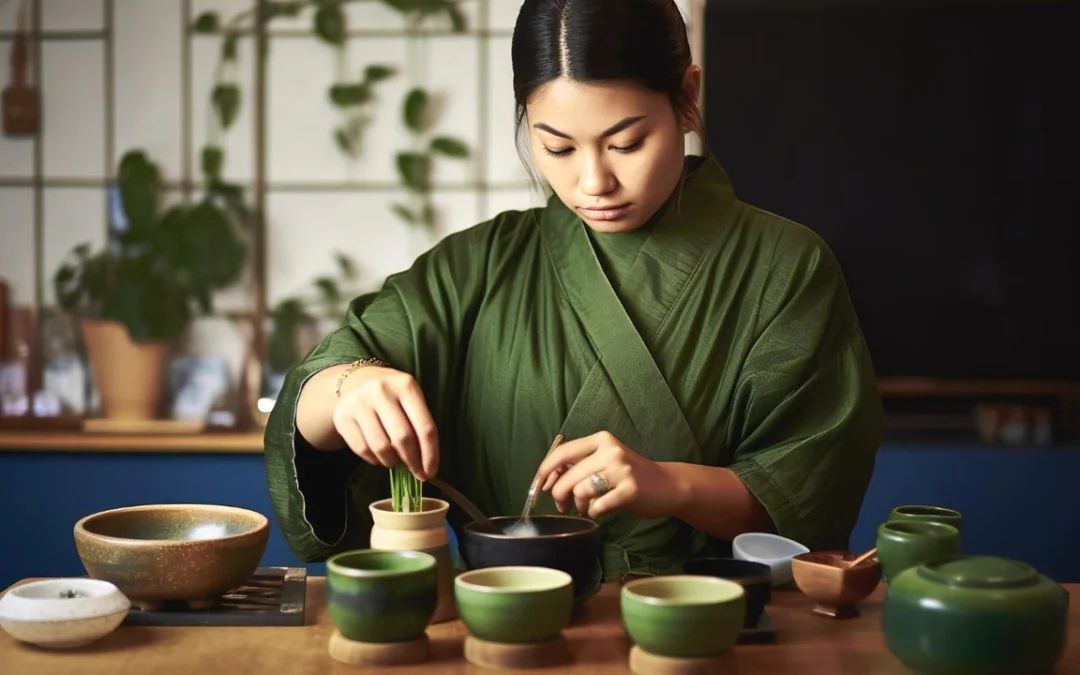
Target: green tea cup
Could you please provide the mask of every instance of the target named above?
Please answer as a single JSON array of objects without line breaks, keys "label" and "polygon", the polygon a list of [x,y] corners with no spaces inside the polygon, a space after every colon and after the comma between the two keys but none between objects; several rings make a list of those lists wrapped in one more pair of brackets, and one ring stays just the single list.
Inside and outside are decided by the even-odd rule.
[{"label": "green tea cup", "polygon": [[935,522],[953,526],[958,530],[962,530],[962,514],[956,510],[940,506],[918,505],[905,505],[896,507],[890,512],[888,521],[902,521]]},{"label": "green tea cup", "polygon": [[960,532],[953,526],[931,521],[889,521],[879,526],[876,539],[877,557],[881,564],[883,574],[887,580],[895,579],[899,574],[908,568],[960,553],[961,545]]},{"label": "green tea cup", "polygon": [[547,642],[557,638],[570,621],[574,603],[573,578],[565,572],[551,568],[524,566],[505,566],[479,569],[463,573],[456,577],[454,591],[460,618],[473,636],[481,640],[503,644],[518,644]]},{"label": "green tea cup", "polygon": [[746,598],[744,588],[736,582],[716,577],[675,575],[639,579],[626,583],[621,590],[621,607],[624,626],[630,638],[645,652],[658,656],[682,658],[699,658],[719,656],[731,649],[738,639],[744,623]]},{"label": "green tea cup", "polygon": [[423,636],[437,605],[437,558],[425,553],[406,551],[359,550],[340,553],[327,559],[327,605],[329,616],[342,635],[349,640],[367,643],[407,642]]}]

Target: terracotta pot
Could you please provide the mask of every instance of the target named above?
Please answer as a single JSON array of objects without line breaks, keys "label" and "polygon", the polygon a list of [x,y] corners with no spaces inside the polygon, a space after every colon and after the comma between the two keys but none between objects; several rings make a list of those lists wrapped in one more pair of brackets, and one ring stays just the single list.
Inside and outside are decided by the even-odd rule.
[{"label": "terracotta pot", "polygon": [[421,511],[410,513],[393,512],[391,499],[380,500],[369,505],[373,520],[370,542],[371,549],[389,551],[418,551],[435,556],[437,563],[438,601],[431,623],[438,623],[457,619],[457,609],[454,597],[454,570],[449,547],[449,537],[446,527],[446,517],[449,507],[448,501],[424,497]]},{"label": "terracotta pot", "polygon": [[145,420],[158,418],[163,393],[166,366],[169,349],[167,344],[159,342],[136,343],[131,340],[124,326],[120,322],[85,319],[81,322],[82,335],[87,348],[96,386],[101,399],[103,417],[116,420]]}]

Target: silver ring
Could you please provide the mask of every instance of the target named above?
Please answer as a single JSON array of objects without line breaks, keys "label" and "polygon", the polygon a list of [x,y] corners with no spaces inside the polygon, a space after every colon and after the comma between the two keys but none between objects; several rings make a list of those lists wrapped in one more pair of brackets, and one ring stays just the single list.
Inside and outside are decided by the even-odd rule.
[{"label": "silver ring", "polygon": [[603,494],[609,491],[610,487],[606,477],[601,473],[598,472],[593,474],[589,478],[589,483],[593,490],[598,494]]}]

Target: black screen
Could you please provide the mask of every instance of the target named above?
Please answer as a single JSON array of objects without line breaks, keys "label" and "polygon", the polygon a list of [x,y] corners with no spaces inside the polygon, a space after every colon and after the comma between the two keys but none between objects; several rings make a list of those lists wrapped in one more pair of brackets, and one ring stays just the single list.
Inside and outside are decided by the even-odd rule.
[{"label": "black screen", "polygon": [[883,10],[872,2],[830,7],[812,3],[785,9],[765,1],[753,9],[711,0],[706,21],[706,123],[709,146],[731,176],[737,194],[742,200],[798,221],[822,235],[839,258],[880,376],[1080,380],[1080,271],[1080,186],[1077,91],[1080,86],[1076,3],[906,3]]}]

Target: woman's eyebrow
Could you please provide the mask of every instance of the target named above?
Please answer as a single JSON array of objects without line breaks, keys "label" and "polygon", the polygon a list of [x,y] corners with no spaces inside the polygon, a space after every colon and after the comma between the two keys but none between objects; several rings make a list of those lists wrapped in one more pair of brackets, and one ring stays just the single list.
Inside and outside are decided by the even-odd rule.
[{"label": "woman's eyebrow", "polygon": [[[606,138],[622,131],[632,126],[638,122],[646,118],[646,115],[625,118],[608,129],[601,134],[599,138]],[[571,136],[555,129],[544,123],[536,123],[533,127],[559,137],[569,140],[574,140]]]}]

